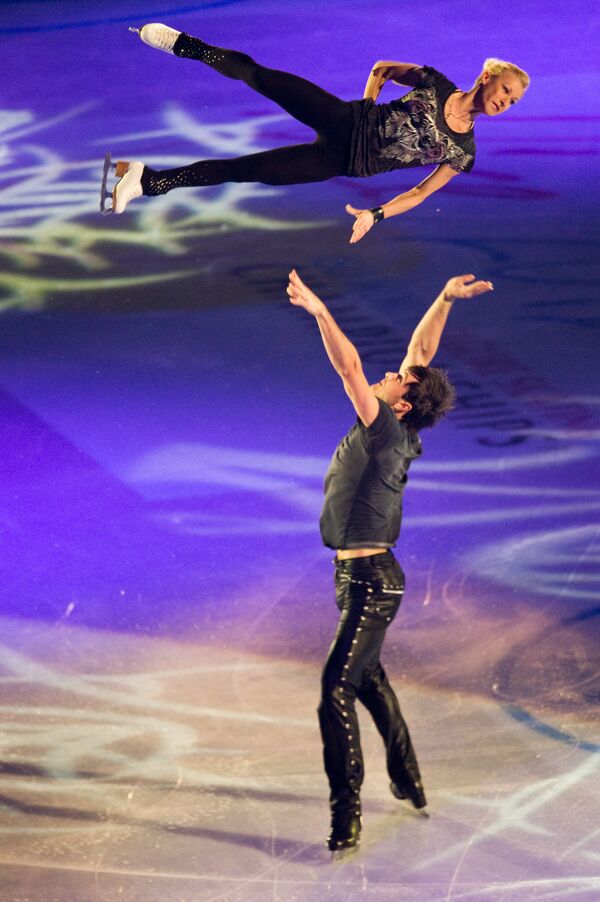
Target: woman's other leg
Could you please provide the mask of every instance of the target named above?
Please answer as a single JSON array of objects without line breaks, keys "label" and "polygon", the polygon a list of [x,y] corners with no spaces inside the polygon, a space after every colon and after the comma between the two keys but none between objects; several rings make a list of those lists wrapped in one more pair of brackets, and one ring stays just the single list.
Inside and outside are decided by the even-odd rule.
[{"label": "woman's other leg", "polygon": [[180,187],[212,186],[228,182],[256,182],[272,185],[287,185],[322,181],[343,174],[344,156],[340,150],[320,141],[311,143],[280,148],[233,159],[199,161],[188,166],[168,170],[156,171],[145,167],[141,182],[144,195],[159,195]]}]

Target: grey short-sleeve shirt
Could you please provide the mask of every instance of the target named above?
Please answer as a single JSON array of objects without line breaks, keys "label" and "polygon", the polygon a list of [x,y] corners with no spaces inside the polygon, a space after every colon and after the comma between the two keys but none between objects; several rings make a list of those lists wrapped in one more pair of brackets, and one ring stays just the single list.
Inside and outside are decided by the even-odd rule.
[{"label": "grey short-sleeve shirt", "polygon": [[402,510],[402,498],[411,461],[421,454],[421,443],[417,432],[398,420],[392,409],[379,399],[379,414],[369,428],[358,419],[336,448],[325,478],[325,500],[320,522],[321,534],[324,544],[334,549],[346,549],[366,547],[391,548],[396,542],[400,531]]}]

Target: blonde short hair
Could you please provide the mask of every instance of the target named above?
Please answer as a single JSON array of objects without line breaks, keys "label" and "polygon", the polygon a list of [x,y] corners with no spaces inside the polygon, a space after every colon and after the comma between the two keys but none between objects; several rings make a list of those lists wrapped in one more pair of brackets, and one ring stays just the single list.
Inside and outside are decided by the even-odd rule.
[{"label": "blonde short hair", "polygon": [[484,61],[482,70],[476,81],[477,86],[480,82],[484,72],[489,72],[493,77],[502,73],[508,70],[518,77],[525,91],[530,83],[530,77],[523,69],[510,62],[496,58],[489,58]]}]

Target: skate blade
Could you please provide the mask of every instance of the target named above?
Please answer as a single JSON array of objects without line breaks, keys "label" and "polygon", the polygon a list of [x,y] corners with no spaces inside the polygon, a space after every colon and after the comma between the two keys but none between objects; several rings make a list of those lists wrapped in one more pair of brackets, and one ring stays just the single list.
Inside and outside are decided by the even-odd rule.
[{"label": "skate blade", "polygon": [[331,851],[331,862],[341,862],[355,856],[359,849],[359,845],[358,841],[355,845],[348,847]]},{"label": "skate blade", "polygon": [[[112,164],[110,152],[106,152],[104,161],[100,193],[100,211],[102,215],[108,215],[113,213],[113,194],[107,190],[107,181],[109,172]],[[111,203],[110,207],[106,207],[106,202],[109,198]]]}]

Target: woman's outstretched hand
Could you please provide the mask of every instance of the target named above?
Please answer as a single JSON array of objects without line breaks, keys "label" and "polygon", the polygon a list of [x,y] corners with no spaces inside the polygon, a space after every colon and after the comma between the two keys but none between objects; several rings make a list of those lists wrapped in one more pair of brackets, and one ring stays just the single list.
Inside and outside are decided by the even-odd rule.
[{"label": "woman's outstretched hand", "polygon": [[374,217],[370,210],[362,210],[355,208],[348,203],[345,208],[347,213],[355,217],[355,221],[353,225],[351,237],[349,243],[356,243],[374,226]]}]

